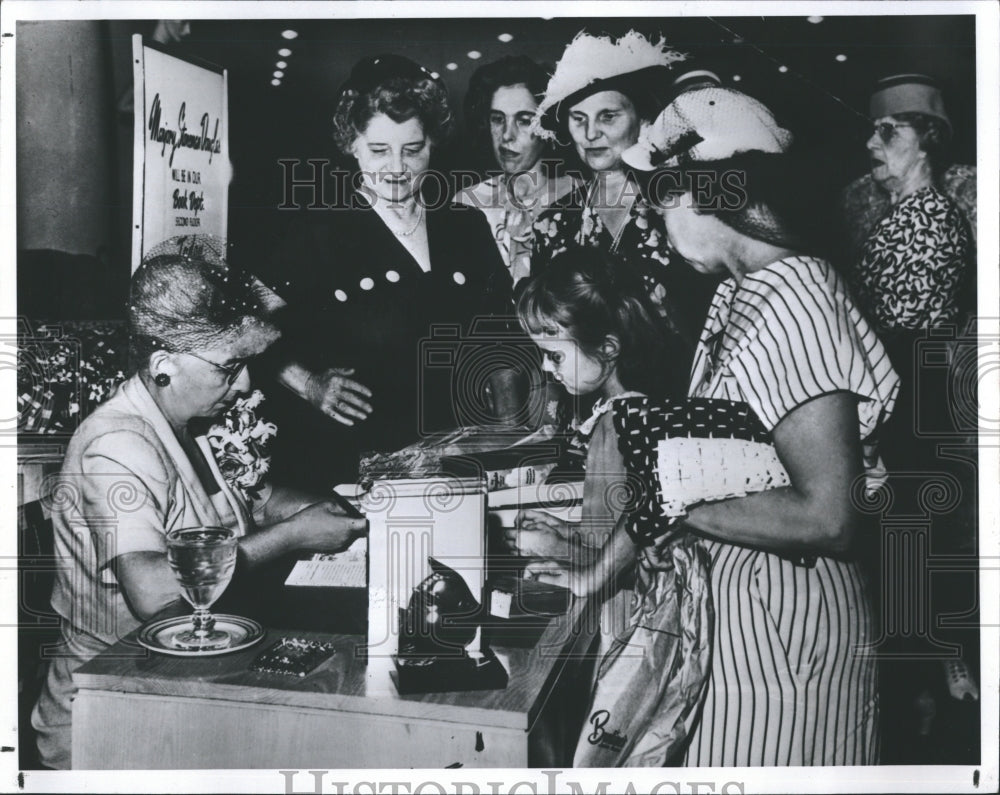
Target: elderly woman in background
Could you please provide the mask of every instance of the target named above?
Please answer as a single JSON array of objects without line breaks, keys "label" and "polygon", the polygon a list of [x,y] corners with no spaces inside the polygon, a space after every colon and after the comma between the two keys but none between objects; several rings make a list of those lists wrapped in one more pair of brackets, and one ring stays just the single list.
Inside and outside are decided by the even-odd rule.
[{"label": "elderly woman in background", "polygon": [[[923,512],[919,491],[942,476],[953,477],[965,494],[976,494],[976,469],[938,453],[938,438],[921,437],[917,432],[929,418],[935,427],[944,427],[963,411],[953,403],[952,383],[964,381],[954,352],[975,308],[975,242],[963,212],[947,193],[957,185],[955,178],[945,179],[952,129],[939,88],[929,77],[907,74],[880,80],[871,99],[870,113],[876,127],[867,143],[873,181],[890,203],[875,224],[850,272],[856,298],[877,330],[901,379],[899,406],[881,438],[897,505]],[[919,659],[934,654],[947,629],[937,628],[926,637],[889,637],[889,643],[899,644],[897,658],[884,663],[884,704],[903,713],[914,703],[933,704],[934,667]],[[969,499],[948,515],[937,517],[931,528],[934,548],[945,554],[976,554],[976,526],[975,499]],[[950,339],[937,342],[948,352],[951,367],[916,370],[921,361],[916,344],[932,330],[950,325],[956,328]],[[961,697],[960,681],[971,690],[977,686],[965,660],[944,660],[947,683]],[[963,600],[944,588],[934,588],[929,606],[931,616],[963,610]],[[963,651],[963,657],[975,665],[978,637],[953,629],[949,632]],[[968,430],[951,425],[952,439],[961,438]],[[969,411],[975,417],[974,396]]]},{"label": "elderly woman in background", "polygon": [[538,104],[543,97],[547,76],[541,66],[524,56],[508,56],[483,66],[473,73],[465,100],[465,111],[470,133],[480,141],[487,142],[494,163],[502,172],[456,194],[456,201],[480,209],[487,217],[502,257],[515,283],[529,274],[533,238],[532,225],[539,213],[578,185],[571,176],[556,174],[559,162],[545,157],[553,155],[552,144],[533,134],[531,127]]},{"label": "elderly woman in background", "polygon": [[[870,170],[849,184],[842,192],[841,204],[844,226],[845,249],[843,254],[852,265],[859,260],[867,242],[879,221],[890,213],[895,202],[888,184],[875,178],[874,171]],[[977,235],[977,176],[976,167],[960,163],[948,163],[948,147],[936,147],[933,155],[934,165],[932,178],[935,186],[957,206],[965,219],[973,249],[976,245]],[[922,75],[898,75],[881,80],[879,85],[896,84],[904,87],[912,83],[921,91],[937,90],[933,79]],[[952,138],[951,121],[945,112],[939,92],[933,99],[932,106],[940,115],[937,120],[948,127],[940,138],[949,142]],[[881,112],[879,107],[870,107],[870,118],[877,119]],[[871,101],[882,94],[883,89],[877,87]],[[872,130],[870,123],[866,134],[870,138]],[[932,112],[926,118],[934,118],[936,114]]]},{"label": "elderly woman in background", "polygon": [[489,395],[473,394],[470,384],[453,384],[458,358],[441,367],[425,356],[421,341],[431,337],[434,325],[446,325],[458,331],[447,338],[457,351],[476,318],[511,313],[511,283],[485,218],[436,196],[425,202],[420,189],[434,150],[445,141],[454,124],[445,87],[424,68],[402,56],[382,55],[360,60],[339,92],[333,112],[334,138],[339,149],[356,162],[355,189],[346,208],[309,212],[281,237],[276,254],[257,269],[259,277],[288,304],[277,317],[285,332],[285,355],[295,362],[282,370],[282,382],[324,412],[304,413],[299,405],[285,405],[275,419],[283,430],[274,449],[275,475],[320,487],[357,478],[359,456],[366,451],[393,451],[415,441],[424,433],[469,423],[470,406],[501,420],[520,408],[505,368],[477,372]]},{"label": "elderly woman in background", "polygon": [[[867,143],[873,181],[889,195],[892,208],[874,227],[853,270],[851,279],[859,302],[879,331],[888,338],[897,332],[921,331],[958,320],[963,308],[961,302],[963,285],[970,276],[970,242],[965,221],[955,204],[935,185],[947,165],[947,151],[951,136],[951,126],[938,88],[927,78],[917,75],[905,75],[881,81],[870,102],[874,129]],[[894,366],[905,364],[896,356]]]},{"label": "elderly woman in background", "polygon": [[[713,112],[699,119],[669,106],[623,160],[647,175],[643,189],[662,214],[671,245],[699,272],[727,276],[716,291],[695,355],[688,396],[729,400],[747,405],[769,432],[791,485],[691,508],[686,525],[700,535],[711,560],[711,590],[716,612],[709,692],[684,763],[691,766],[870,764],[876,762],[878,705],[874,659],[857,651],[873,641],[871,609],[852,542],[859,523],[852,492],[875,463],[862,453],[894,406],[898,382],[879,341],[830,264],[811,255],[798,227],[808,216],[803,169],[783,154],[791,138],[759,102],[731,90],[708,88],[681,95],[675,102],[702,103]],[[742,191],[734,195],[724,175],[744,174]]]},{"label": "elderly woman in background", "polygon": [[240,569],[252,570],[293,550],[341,551],[364,529],[364,521],[344,516],[335,503],[280,489],[267,489],[254,511],[223,476],[202,431],[203,422],[221,416],[250,386],[249,364],[276,340],[279,332],[265,319],[266,312],[253,283],[197,256],[166,255],[148,259],[133,275],[129,305],[130,343],[137,372],[79,426],[69,444],[60,478],[52,493],[56,556],[65,564],[58,569],[51,602],[60,619],[63,648],[50,664],[47,680],[32,716],[42,763],[51,768],[70,768],[70,703],[74,693],[71,672],[180,598],[180,587],[167,561],[165,535],[170,529],[198,526],[219,526],[237,529]]}]

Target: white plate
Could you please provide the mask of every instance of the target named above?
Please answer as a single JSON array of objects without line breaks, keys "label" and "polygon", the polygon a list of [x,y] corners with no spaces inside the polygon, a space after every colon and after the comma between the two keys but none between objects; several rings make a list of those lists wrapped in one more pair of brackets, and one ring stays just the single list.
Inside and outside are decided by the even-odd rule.
[{"label": "white plate", "polygon": [[177,634],[191,628],[191,616],[187,615],[155,621],[141,628],[137,636],[137,640],[139,644],[153,651],[168,655],[190,657],[205,657],[235,652],[248,648],[258,642],[264,637],[265,631],[259,623],[251,619],[227,614],[213,614],[215,621],[215,628],[229,632],[231,636],[230,646],[204,650],[178,648],[171,642]]}]

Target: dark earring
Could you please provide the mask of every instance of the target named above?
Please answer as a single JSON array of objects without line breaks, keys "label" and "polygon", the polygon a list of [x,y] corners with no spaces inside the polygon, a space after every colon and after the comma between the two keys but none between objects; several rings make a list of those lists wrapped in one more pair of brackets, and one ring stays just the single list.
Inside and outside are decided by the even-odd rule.
[{"label": "dark earring", "polygon": [[157,386],[162,387],[166,387],[170,382],[170,376],[165,373],[158,373],[154,378],[154,382]]}]

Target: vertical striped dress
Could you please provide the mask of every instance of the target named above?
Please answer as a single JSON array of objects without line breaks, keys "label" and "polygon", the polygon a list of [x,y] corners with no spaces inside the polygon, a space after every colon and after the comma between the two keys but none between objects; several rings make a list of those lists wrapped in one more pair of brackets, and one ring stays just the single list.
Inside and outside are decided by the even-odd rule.
[{"label": "vertical striped dress", "polygon": [[[878,703],[875,660],[863,650],[873,639],[872,615],[863,578],[857,564],[820,557],[811,568],[772,553],[718,541],[705,541],[711,560],[711,587],[716,612],[710,682],[700,722],[695,728],[684,764],[692,766],[856,765],[877,763]],[[869,440],[892,409],[899,383],[881,344],[845,290],[845,284],[826,261],[800,256],[780,260],[745,276],[739,284],[728,279],[717,289],[695,354],[689,396],[748,401],[769,430],[792,410],[816,396],[848,390],[858,397],[859,437]]]}]

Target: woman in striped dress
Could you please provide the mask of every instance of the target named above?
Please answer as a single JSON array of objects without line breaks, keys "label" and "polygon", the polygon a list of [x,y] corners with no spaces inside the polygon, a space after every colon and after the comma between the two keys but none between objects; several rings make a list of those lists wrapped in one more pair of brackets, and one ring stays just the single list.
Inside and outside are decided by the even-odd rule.
[{"label": "woman in striped dress", "polygon": [[[768,430],[792,485],[691,509],[687,525],[701,535],[711,559],[711,589],[716,611],[710,684],[684,763],[693,766],[748,766],[864,764],[876,763],[878,704],[875,658],[865,649],[876,638],[863,575],[852,554],[860,522],[859,502],[876,483],[873,444],[877,429],[892,410],[899,383],[882,346],[850,298],[841,279],[826,261],[802,253],[807,247],[791,230],[802,227],[803,195],[790,182],[802,173],[782,155],[789,138],[760,103],[719,88],[714,90],[708,117],[665,111],[638,146],[626,153],[626,162],[649,173],[643,187],[662,213],[672,247],[698,272],[730,276],[717,289],[696,351],[688,395],[747,402]],[[691,191],[696,170],[700,191]]]}]

